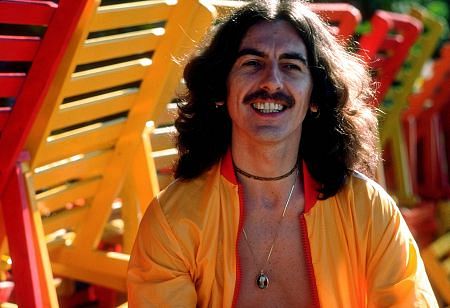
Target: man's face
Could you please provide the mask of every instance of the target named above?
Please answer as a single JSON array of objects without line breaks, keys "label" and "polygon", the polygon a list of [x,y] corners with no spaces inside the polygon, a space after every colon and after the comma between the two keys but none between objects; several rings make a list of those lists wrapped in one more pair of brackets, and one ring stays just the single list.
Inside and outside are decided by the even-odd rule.
[{"label": "man's face", "polygon": [[232,131],[233,137],[241,141],[255,141],[265,143],[270,143],[283,141],[296,142],[300,140],[302,123],[308,109],[312,88],[312,79],[307,63],[307,51],[302,39],[298,35],[293,27],[287,21],[277,21],[275,22],[263,22],[253,25],[248,31],[242,40],[237,58],[230,72],[227,82],[227,108],[232,121]]}]

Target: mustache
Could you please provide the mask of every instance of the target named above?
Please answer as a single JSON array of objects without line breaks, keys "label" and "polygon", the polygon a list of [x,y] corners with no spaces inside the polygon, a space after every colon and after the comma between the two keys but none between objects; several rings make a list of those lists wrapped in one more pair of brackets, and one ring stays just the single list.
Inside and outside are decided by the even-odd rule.
[{"label": "mustache", "polygon": [[288,108],[292,107],[294,105],[295,101],[293,97],[285,93],[278,91],[279,92],[270,93],[265,90],[261,89],[260,89],[245,96],[243,100],[244,104],[250,104],[253,100],[257,99],[270,100],[282,101],[285,102]]}]

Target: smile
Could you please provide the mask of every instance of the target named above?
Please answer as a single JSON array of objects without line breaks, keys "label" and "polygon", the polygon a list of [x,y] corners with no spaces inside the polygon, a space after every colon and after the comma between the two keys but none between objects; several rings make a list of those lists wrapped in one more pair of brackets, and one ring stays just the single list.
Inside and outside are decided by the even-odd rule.
[{"label": "smile", "polygon": [[258,112],[265,113],[276,113],[281,112],[287,108],[287,107],[281,104],[276,103],[272,102],[265,102],[263,103],[253,103],[251,104],[252,108]]}]

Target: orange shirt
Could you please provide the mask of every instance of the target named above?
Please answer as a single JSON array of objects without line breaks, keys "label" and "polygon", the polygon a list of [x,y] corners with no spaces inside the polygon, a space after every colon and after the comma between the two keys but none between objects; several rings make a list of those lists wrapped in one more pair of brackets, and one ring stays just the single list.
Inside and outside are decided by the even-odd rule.
[{"label": "orange shirt", "polygon": [[[232,166],[229,152],[220,163],[196,179],[188,181],[176,181],[167,187],[151,204],[143,217],[130,260],[128,275],[129,307],[232,307],[239,291],[239,257],[237,253],[238,235],[241,231],[243,205],[239,201],[239,187]],[[315,305],[326,307],[438,307],[415,242],[394,202],[380,186],[356,172],[338,194],[326,200],[317,200],[313,181],[303,165],[303,177],[305,196],[305,212],[299,217],[306,239],[305,251]]]}]

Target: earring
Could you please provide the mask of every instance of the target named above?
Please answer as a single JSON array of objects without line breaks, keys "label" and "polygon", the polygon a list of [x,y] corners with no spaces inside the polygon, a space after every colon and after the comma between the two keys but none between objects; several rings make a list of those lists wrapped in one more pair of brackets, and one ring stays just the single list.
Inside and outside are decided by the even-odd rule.
[{"label": "earring", "polygon": [[320,115],[320,111],[319,107],[315,104],[310,104],[309,112],[311,115],[313,119],[318,119]]},{"label": "earring", "polygon": [[219,109],[223,107],[225,103],[223,101],[219,101],[214,103],[215,104],[215,108],[218,109]]}]

